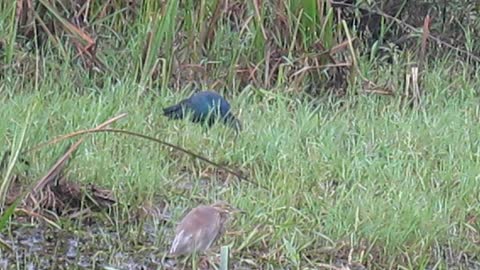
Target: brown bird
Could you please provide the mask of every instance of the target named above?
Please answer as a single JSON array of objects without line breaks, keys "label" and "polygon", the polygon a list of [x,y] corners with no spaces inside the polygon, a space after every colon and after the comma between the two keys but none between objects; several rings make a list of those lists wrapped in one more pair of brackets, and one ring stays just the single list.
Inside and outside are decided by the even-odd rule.
[{"label": "brown bird", "polygon": [[224,232],[224,226],[230,214],[237,212],[244,212],[224,202],[217,202],[209,206],[201,205],[191,210],[182,220],[178,225],[176,229],[176,234],[169,252],[172,256],[184,255],[199,252],[203,252],[209,249],[212,245]]}]

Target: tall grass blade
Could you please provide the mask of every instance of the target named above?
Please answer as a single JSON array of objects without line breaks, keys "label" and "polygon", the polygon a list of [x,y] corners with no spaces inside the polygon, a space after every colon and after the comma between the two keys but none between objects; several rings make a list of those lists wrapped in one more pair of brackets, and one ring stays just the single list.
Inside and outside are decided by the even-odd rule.
[{"label": "tall grass blade", "polygon": [[[16,1],[5,1],[10,3],[10,7],[6,9],[3,13],[6,13],[4,14],[0,14],[0,16],[4,15],[8,16],[5,21],[9,21],[9,27],[7,36],[6,36],[8,40],[8,47],[6,53],[6,61],[8,64],[12,64],[14,52],[14,48],[17,35],[17,21],[16,16],[17,8]],[[11,9],[10,13],[8,10]]]},{"label": "tall grass blade", "polygon": [[8,224],[8,222],[10,218],[15,212],[17,206],[20,201],[21,201],[22,197],[20,196],[15,199],[15,200],[2,214],[0,217],[0,232],[3,232]]},{"label": "tall grass blade", "polygon": [[145,57],[143,64],[140,82],[141,87],[144,88],[148,82],[150,77],[157,65],[157,56],[160,48],[164,48],[165,58],[161,62],[163,63],[162,70],[162,88],[166,88],[169,78],[170,67],[173,53],[173,41],[175,33],[175,23],[178,7],[178,1],[169,1],[163,16],[158,14],[153,22],[154,30],[152,36],[151,41],[146,48]]},{"label": "tall grass blade", "polygon": [[0,187],[0,208],[3,208],[5,205],[7,195],[9,187],[11,183],[13,169],[18,158],[21,150],[24,143],[26,134],[31,121],[32,111],[36,108],[36,103],[28,112],[23,129],[20,134],[19,138],[15,137],[12,148],[14,148],[13,155],[10,159],[9,163],[7,167],[7,170],[2,183]]},{"label": "tall grass blade", "polygon": [[229,268],[229,246],[223,246],[221,247],[221,251],[220,258],[221,256],[220,270],[228,270]]}]

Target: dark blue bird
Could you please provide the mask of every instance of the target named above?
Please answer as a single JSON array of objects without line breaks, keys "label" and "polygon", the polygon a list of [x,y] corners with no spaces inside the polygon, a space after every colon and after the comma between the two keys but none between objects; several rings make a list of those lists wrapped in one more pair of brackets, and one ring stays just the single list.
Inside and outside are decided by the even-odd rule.
[{"label": "dark blue bird", "polygon": [[191,121],[195,123],[207,124],[210,128],[219,118],[223,123],[233,128],[238,132],[241,130],[241,123],[233,114],[230,110],[230,104],[221,96],[217,93],[212,91],[202,91],[194,94],[188,98],[181,101],[177,104],[163,109],[164,115],[171,119],[183,119],[189,115],[192,115]]}]

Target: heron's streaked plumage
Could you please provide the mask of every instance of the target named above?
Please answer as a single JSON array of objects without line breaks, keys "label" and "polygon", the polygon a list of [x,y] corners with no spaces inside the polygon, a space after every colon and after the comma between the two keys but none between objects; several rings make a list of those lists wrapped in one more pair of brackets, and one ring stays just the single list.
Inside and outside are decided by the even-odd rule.
[{"label": "heron's streaked plumage", "polygon": [[176,234],[170,249],[170,255],[182,255],[205,251],[210,248],[215,241],[224,233],[224,226],[231,211],[232,212],[236,210],[226,203],[220,202],[208,206],[202,205],[191,210],[182,220],[178,225],[176,229]]}]

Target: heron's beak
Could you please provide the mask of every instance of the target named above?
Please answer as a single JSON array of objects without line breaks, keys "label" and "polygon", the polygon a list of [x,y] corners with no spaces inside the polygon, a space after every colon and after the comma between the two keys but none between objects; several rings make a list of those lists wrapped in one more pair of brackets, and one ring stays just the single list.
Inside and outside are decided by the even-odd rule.
[{"label": "heron's beak", "polygon": [[247,212],[241,209],[237,208],[233,208],[231,212],[234,214],[246,214]]}]

